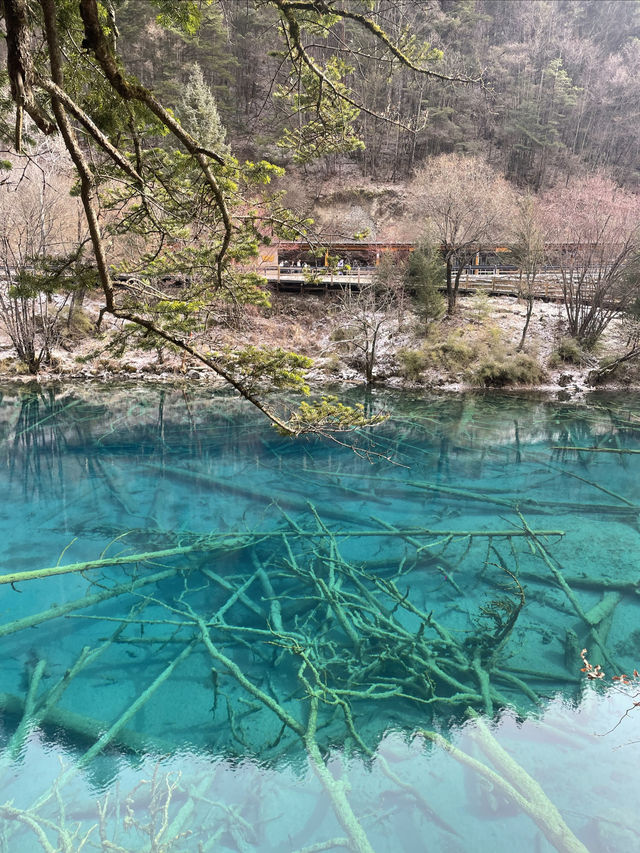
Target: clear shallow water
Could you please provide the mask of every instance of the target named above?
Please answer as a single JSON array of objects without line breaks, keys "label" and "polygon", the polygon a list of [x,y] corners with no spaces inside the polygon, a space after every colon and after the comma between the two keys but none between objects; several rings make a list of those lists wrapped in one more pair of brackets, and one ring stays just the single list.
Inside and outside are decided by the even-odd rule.
[{"label": "clear shallow water", "polygon": [[[609,676],[633,670],[640,660],[640,627],[633,583],[637,577],[640,455],[608,451],[640,450],[640,399],[595,397],[588,406],[521,397],[378,398],[393,416],[358,453],[327,441],[281,439],[250,408],[226,398],[177,390],[84,386],[63,391],[6,387],[0,408],[0,538],[2,574],[73,565],[77,570],[0,587],[2,754],[0,770],[0,851],[56,850],[291,851],[342,839],[380,851],[564,850],[544,834],[553,805],[589,851],[640,849],[633,818],[638,778],[638,725],[631,707],[633,688],[615,688]],[[505,781],[532,803],[534,779],[547,796],[537,822],[509,797]],[[584,646],[607,673],[606,684],[585,684],[579,653]],[[451,755],[429,737],[439,731],[464,753]],[[504,765],[500,745],[518,764]],[[103,561],[90,569],[76,563]]]}]

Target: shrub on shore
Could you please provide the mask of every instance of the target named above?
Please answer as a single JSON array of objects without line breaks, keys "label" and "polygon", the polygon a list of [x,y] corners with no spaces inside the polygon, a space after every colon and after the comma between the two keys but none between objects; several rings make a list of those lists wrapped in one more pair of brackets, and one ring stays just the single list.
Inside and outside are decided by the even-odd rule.
[{"label": "shrub on shore", "polygon": [[514,355],[508,354],[502,354],[484,359],[473,372],[471,377],[474,382],[485,387],[500,387],[520,385],[538,385],[544,380],[544,371],[536,359],[526,353],[518,353]]},{"label": "shrub on shore", "polygon": [[563,364],[572,364],[577,366],[581,366],[585,364],[587,360],[587,356],[583,348],[575,338],[568,337],[560,340],[550,357],[549,364],[552,367],[557,367]]}]

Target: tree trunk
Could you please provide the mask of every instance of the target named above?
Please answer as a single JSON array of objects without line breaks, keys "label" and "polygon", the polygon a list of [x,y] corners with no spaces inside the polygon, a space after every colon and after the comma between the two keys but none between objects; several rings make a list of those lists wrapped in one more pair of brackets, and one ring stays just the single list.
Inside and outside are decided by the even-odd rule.
[{"label": "tree trunk", "polygon": [[447,254],[446,261],[446,282],[447,304],[447,315],[451,316],[455,313],[457,298],[457,288],[454,290],[452,264],[452,257]]},{"label": "tree trunk", "polygon": [[456,271],[453,288],[453,293],[454,307],[457,303],[459,288],[460,281],[464,266],[466,258],[460,258],[458,268]]},{"label": "tree trunk", "polygon": [[527,304],[525,322],[524,324],[520,341],[516,349],[516,352],[521,352],[524,346],[526,336],[530,322],[532,314],[533,306],[533,296],[529,296],[527,299]]},{"label": "tree trunk", "polygon": [[533,290],[535,275],[531,278],[529,272],[526,277],[526,313],[525,320],[520,341],[516,349],[516,352],[521,352],[524,346],[525,340],[532,314],[534,301]]},{"label": "tree trunk", "polygon": [[76,313],[81,309],[87,292],[86,288],[81,288],[74,290],[71,299],[67,321],[67,328],[70,329]]}]

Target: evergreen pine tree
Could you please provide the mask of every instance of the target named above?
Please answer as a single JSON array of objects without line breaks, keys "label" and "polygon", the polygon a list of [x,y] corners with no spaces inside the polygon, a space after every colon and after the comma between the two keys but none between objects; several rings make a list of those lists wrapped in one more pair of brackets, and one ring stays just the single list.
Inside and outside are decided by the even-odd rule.
[{"label": "evergreen pine tree", "polygon": [[182,125],[206,147],[211,149],[222,155],[229,154],[229,147],[225,141],[226,133],[219,115],[214,95],[204,79],[203,72],[198,64],[194,63],[192,67],[189,81],[185,89],[179,108],[179,113]]},{"label": "evergreen pine tree", "polygon": [[409,292],[413,296],[416,308],[422,321],[426,324],[441,317],[445,310],[445,302],[440,290],[445,285],[446,271],[443,260],[438,250],[431,246],[424,244],[411,253],[407,266],[406,277],[406,286]]}]

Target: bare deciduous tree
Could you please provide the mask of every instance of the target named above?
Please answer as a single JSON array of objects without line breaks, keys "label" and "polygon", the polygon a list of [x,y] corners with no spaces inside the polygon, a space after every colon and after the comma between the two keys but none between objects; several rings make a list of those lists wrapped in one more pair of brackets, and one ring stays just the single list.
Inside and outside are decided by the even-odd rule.
[{"label": "bare deciduous tree", "polygon": [[339,311],[344,335],[342,339],[357,356],[358,361],[362,366],[367,386],[373,384],[375,377],[375,367],[379,354],[381,339],[384,333],[398,326],[403,310],[405,295],[403,282],[404,276],[404,269],[398,266],[382,264],[379,272],[370,283],[362,284],[358,290],[345,289],[340,299]]},{"label": "bare deciduous tree", "polygon": [[565,310],[570,334],[585,347],[593,347],[616,314],[627,308],[640,295],[640,197],[622,189],[606,177],[593,176],[582,180],[575,179],[563,187],[546,194],[542,199],[547,257],[547,263],[558,268],[562,284]]},{"label": "bare deciduous tree", "polygon": [[520,271],[519,296],[525,300],[526,308],[525,320],[520,341],[516,349],[519,353],[523,349],[533,310],[535,281],[544,262],[545,256],[544,236],[540,208],[535,197],[529,193],[518,200],[517,214],[514,222],[512,238],[509,246],[510,254]]},{"label": "bare deciduous tree", "polygon": [[411,186],[411,208],[414,216],[423,222],[427,238],[433,243],[441,245],[446,267],[447,310],[450,315],[455,311],[462,271],[481,247],[493,247],[504,240],[509,216],[514,206],[514,192],[506,180],[481,159],[448,153],[439,157],[429,163],[416,174]]},{"label": "bare deciduous tree", "polygon": [[0,284],[0,322],[12,342],[18,357],[32,373],[37,373],[41,364],[48,362],[60,327],[60,316],[72,296],[73,286],[61,287],[67,268],[78,259],[78,204],[68,195],[71,184],[68,161],[60,147],[46,143],[33,157],[13,157],[13,168],[0,189],[0,266],[3,280]]}]

